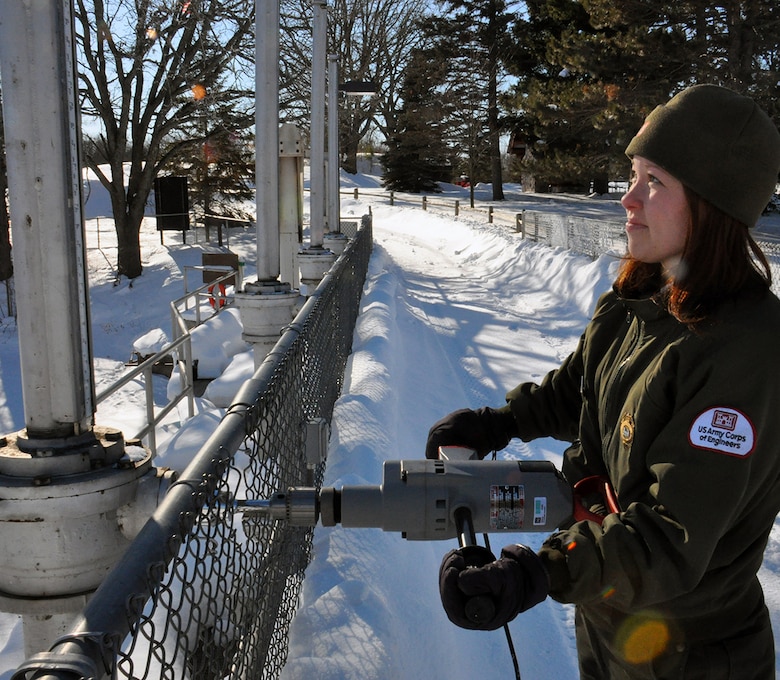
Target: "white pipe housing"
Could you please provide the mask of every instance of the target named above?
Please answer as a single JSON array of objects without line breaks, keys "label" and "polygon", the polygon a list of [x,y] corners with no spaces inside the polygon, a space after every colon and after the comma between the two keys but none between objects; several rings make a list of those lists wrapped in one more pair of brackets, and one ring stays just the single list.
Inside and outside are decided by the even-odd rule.
[{"label": "white pipe housing", "polygon": [[325,122],[327,55],[327,9],[325,0],[312,0],[313,20],[312,73],[310,142],[311,146],[310,171],[310,245],[315,248],[323,246],[326,207],[325,192]]},{"label": "white pipe housing", "polygon": [[278,158],[279,138],[278,134],[279,122],[278,106],[279,88],[279,0],[256,0],[256,52],[255,115],[256,130],[255,147],[257,238],[257,281],[273,281],[279,278],[280,270],[279,201],[279,163]]},{"label": "white pipe housing", "polygon": [[4,2],[0,16],[0,68],[3,78],[5,135],[13,242],[21,369],[23,377],[23,396],[27,435],[32,439],[61,439],[91,430],[95,408],[91,358],[91,347],[80,180],[79,142],[74,65],[71,3],[46,0]]}]

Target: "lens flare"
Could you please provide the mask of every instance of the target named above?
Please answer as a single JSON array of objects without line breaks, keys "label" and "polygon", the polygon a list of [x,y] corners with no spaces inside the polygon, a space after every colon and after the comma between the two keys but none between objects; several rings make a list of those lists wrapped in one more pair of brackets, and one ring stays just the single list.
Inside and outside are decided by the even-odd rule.
[{"label": "lens flare", "polygon": [[217,148],[210,141],[206,141],[203,145],[204,158],[207,163],[216,163],[219,159],[219,153]]},{"label": "lens flare", "polygon": [[607,599],[611,598],[616,592],[616,588],[612,586],[607,586],[601,593],[602,598],[606,600]]},{"label": "lens flare", "polygon": [[636,665],[648,663],[665,652],[671,640],[670,630],[666,622],[658,618],[640,617],[635,617],[626,621],[618,632],[618,648],[622,653],[626,661]]}]

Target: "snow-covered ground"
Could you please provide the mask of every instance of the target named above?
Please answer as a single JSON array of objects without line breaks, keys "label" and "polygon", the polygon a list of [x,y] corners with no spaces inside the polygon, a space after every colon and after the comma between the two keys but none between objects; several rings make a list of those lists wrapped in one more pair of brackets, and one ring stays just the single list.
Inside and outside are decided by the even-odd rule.
[{"label": "snow-covered ground", "polygon": [[[505,391],[523,380],[538,379],[572,350],[598,295],[609,286],[615,263],[614,253],[595,260],[524,241],[514,232],[463,212],[460,217],[389,204],[362,192],[360,200],[342,198],[342,213],[358,216],[373,210],[375,242],[343,392],[335,408],[325,484],[380,484],[383,459],[422,458],[427,429],[437,419],[455,408],[502,404]],[[304,582],[300,610],[293,623],[285,679],[370,680],[440,678],[513,677],[509,650],[504,634],[463,631],[448,622],[439,602],[437,579],[439,561],[456,542],[412,542],[377,529],[316,528],[313,559]],[[121,375],[135,347],[170,330],[168,302],[182,294],[184,266],[199,264],[204,244],[182,244],[179,233],[166,233],[163,246],[151,219],[142,232],[144,274],[131,285],[125,279],[114,286],[115,237],[109,215],[95,186],[86,207],[96,381],[98,392]],[[517,618],[510,626],[523,680],[574,679],[577,675],[570,608],[549,600]],[[222,322],[216,342],[205,333],[198,346],[202,358],[225,370],[212,399],[220,401],[250,375],[253,365],[234,318]],[[159,439],[159,464],[183,469],[222,414],[206,394],[198,402],[199,416],[191,422],[172,421]],[[0,432],[12,432],[25,426],[14,319],[0,319]],[[545,209],[621,218],[622,211],[617,200],[528,197],[507,186],[507,199],[496,210]],[[100,405],[97,424],[120,426],[128,435],[140,424],[144,409],[140,387]],[[776,524],[761,573],[780,646],[780,529]],[[21,624],[16,616],[0,614],[0,680],[7,680],[21,660]],[[501,456],[560,461],[563,446],[552,440],[512,444]],[[255,258],[252,230],[231,230],[228,244],[246,263],[246,277],[253,277]],[[544,536],[537,534],[492,535],[493,551],[514,540],[538,546]],[[376,178],[343,176],[342,187],[378,188]],[[466,200],[467,190],[450,186],[445,193]],[[777,217],[765,220],[764,229],[780,231]],[[165,378],[156,375],[156,392],[165,395]]]}]

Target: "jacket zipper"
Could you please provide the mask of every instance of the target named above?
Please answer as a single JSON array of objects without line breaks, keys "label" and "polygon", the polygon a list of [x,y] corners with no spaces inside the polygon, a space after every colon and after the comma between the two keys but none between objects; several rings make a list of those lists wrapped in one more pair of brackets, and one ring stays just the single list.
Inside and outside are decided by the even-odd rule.
[{"label": "jacket zipper", "polygon": [[[607,434],[606,428],[608,423],[617,422],[618,414],[613,415],[615,398],[614,396],[615,388],[618,384],[627,366],[637,349],[643,342],[645,331],[645,321],[637,317],[637,323],[638,327],[634,338],[614,372],[607,387],[604,411],[604,418],[602,424],[602,441]],[[627,322],[630,323],[630,312]],[[613,426],[610,430],[614,430]]]}]

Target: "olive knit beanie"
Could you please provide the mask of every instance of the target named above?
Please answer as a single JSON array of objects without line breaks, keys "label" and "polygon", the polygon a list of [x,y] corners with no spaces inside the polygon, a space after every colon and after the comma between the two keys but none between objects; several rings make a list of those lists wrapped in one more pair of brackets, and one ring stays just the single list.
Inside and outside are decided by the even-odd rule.
[{"label": "olive knit beanie", "polygon": [[780,170],[780,133],[768,115],[749,98],[723,87],[712,85],[696,85],[674,96],[667,104],[656,107],[647,118],[642,127],[626,148],[626,154],[630,157],[637,155],[657,164],[720,210],[750,227],[754,226],[775,190]]}]

